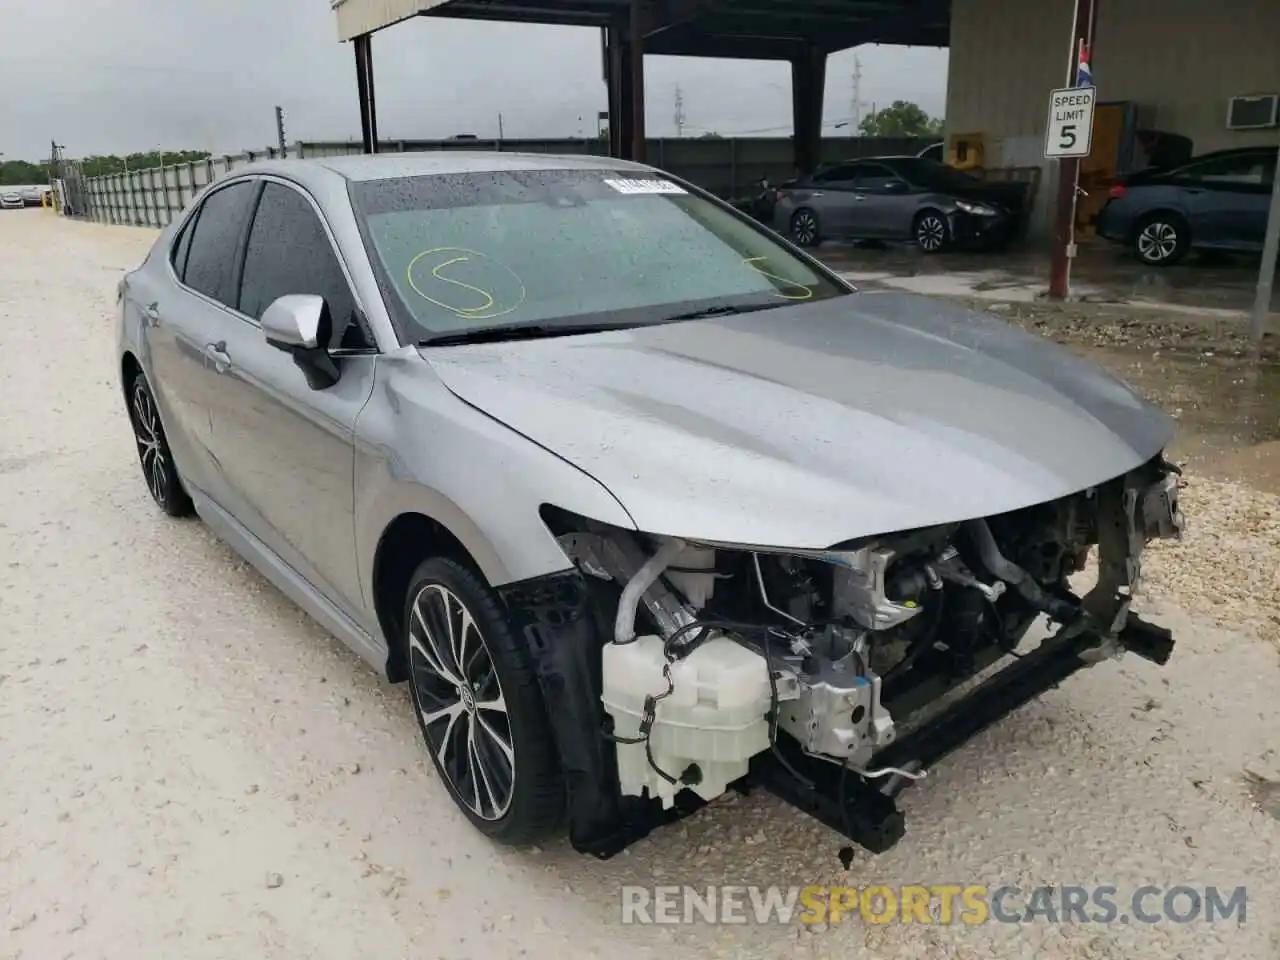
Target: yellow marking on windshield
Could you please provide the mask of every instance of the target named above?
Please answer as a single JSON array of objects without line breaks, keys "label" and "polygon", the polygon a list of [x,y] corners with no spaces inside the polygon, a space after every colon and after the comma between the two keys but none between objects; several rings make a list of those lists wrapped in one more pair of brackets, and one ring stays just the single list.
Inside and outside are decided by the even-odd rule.
[{"label": "yellow marking on windshield", "polygon": [[[512,313],[522,305],[527,295],[527,291],[521,278],[509,267],[497,260],[482,253],[464,248],[447,247],[425,249],[413,257],[406,268],[406,279],[410,288],[426,301],[463,319],[489,320]],[[442,274],[443,269],[462,263],[470,262],[473,258],[484,261],[507,273],[515,280],[519,291],[513,303],[503,307],[491,292],[483,288]],[[477,306],[460,306],[434,298],[423,291],[413,277],[413,271],[420,261],[434,254],[450,254],[450,258],[432,268],[431,275],[434,279],[477,294],[484,302]]]},{"label": "yellow marking on windshield", "polygon": [[[776,291],[776,295],[783,299],[795,301],[804,301],[812,298],[814,294],[813,289],[801,283],[770,272],[759,264],[767,260],[768,256],[758,256],[744,259],[743,263],[766,278],[781,284],[784,289]],[[790,294],[784,291],[788,288],[798,292]]]}]

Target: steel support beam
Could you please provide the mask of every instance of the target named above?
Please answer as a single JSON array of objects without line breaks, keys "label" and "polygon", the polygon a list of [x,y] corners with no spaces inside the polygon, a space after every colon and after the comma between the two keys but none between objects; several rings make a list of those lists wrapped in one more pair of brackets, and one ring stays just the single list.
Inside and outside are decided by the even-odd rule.
[{"label": "steel support beam", "polygon": [[824,49],[811,43],[805,45],[803,51],[791,59],[792,79],[794,163],[798,173],[804,175],[812,173],[821,162],[822,124],[827,55]]},{"label": "steel support beam", "polygon": [[629,144],[630,132],[629,110],[627,105],[629,94],[629,64],[627,60],[623,30],[617,25],[606,28],[606,58],[608,66],[606,80],[608,93],[609,131],[609,156],[616,158],[623,158],[625,145]]},{"label": "steel support beam", "polygon": [[631,133],[630,138],[630,151],[625,158],[638,162],[645,162],[646,147],[644,49],[645,7],[643,0],[632,0],[629,13],[629,66],[630,94],[629,117]]},{"label": "steel support beam", "polygon": [[364,154],[373,154],[377,152],[378,141],[376,115],[376,101],[374,84],[371,41],[372,34],[363,34],[354,38],[353,43],[361,121],[362,146]]}]

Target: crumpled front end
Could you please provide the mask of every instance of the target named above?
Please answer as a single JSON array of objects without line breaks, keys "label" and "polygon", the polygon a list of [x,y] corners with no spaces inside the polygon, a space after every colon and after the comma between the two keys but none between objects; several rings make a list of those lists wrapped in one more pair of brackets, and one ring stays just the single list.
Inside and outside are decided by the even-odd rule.
[{"label": "crumpled front end", "polygon": [[[1008,513],[803,550],[689,540],[622,530],[548,507],[543,515],[577,570],[549,593],[546,585],[519,584],[506,590],[507,605],[527,627],[570,786],[573,841],[578,848],[606,857],[660,823],[734,788],[762,785],[870,849],[884,850],[902,836],[904,824],[893,797],[970,737],[1088,664],[1130,651],[1162,665],[1173,652],[1170,632],[1139,619],[1130,608],[1141,577],[1142,554],[1150,541],[1181,536],[1177,469],[1160,456],[1117,478],[1059,499]],[[1097,551],[1098,583],[1081,597],[1069,585]],[[1035,646],[1028,638],[1036,620],[1047,620],[1053,631]]]}]

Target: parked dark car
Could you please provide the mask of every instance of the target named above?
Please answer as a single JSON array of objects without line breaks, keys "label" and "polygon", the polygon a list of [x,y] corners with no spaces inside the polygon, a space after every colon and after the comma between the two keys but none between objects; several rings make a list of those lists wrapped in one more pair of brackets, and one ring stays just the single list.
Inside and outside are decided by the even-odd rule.
[{"label": "parked dark car", "polygon": [[834,165],[778,190],[773,226],[802,246],[813,247],[826,240],[910,241],[926,253],[938,253],[958,243],[979,241],[986,245],[999,245],[1013,236],[1020,221],[1025,194],[1025,183],[989,182],[939,162],[919,157],[902,156],[870,158]]},{"label": "parked dark car", "polygon": [[1266,231],[1270,196],[1276,172],[1277,147],[1258,147],[1206,153],[1179,167],[1165,170],[1150,168],[1124,177],[1114,187],[1098,218],[1097,231],[1103,238],[1130,246],[1141,262],[1161,266],[1176,263],[1192,250],[1214,250],[1251,253],[1261,251]]}]

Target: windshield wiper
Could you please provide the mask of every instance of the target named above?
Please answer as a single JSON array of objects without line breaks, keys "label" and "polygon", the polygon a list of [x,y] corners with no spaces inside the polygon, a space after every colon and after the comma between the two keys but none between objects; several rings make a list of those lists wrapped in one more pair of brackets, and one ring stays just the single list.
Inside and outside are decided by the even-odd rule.
[{"label": "windshield wiper", "polygon": [[417,342],[417,346],[425,347],[506,342],[522,340],[548,338],[612,331],[633,328],[637,324],[612,322],[597,322],[576,324],[534,324],[482,327],[469,330],[433,335]]},{"label": "windshield wiper", "polygon": [[741,314],[783,306],[781,302],[772,303],[740,305],[717,305],[668,316],[663,318],[663,323],[670,323],[715,317]]}]

